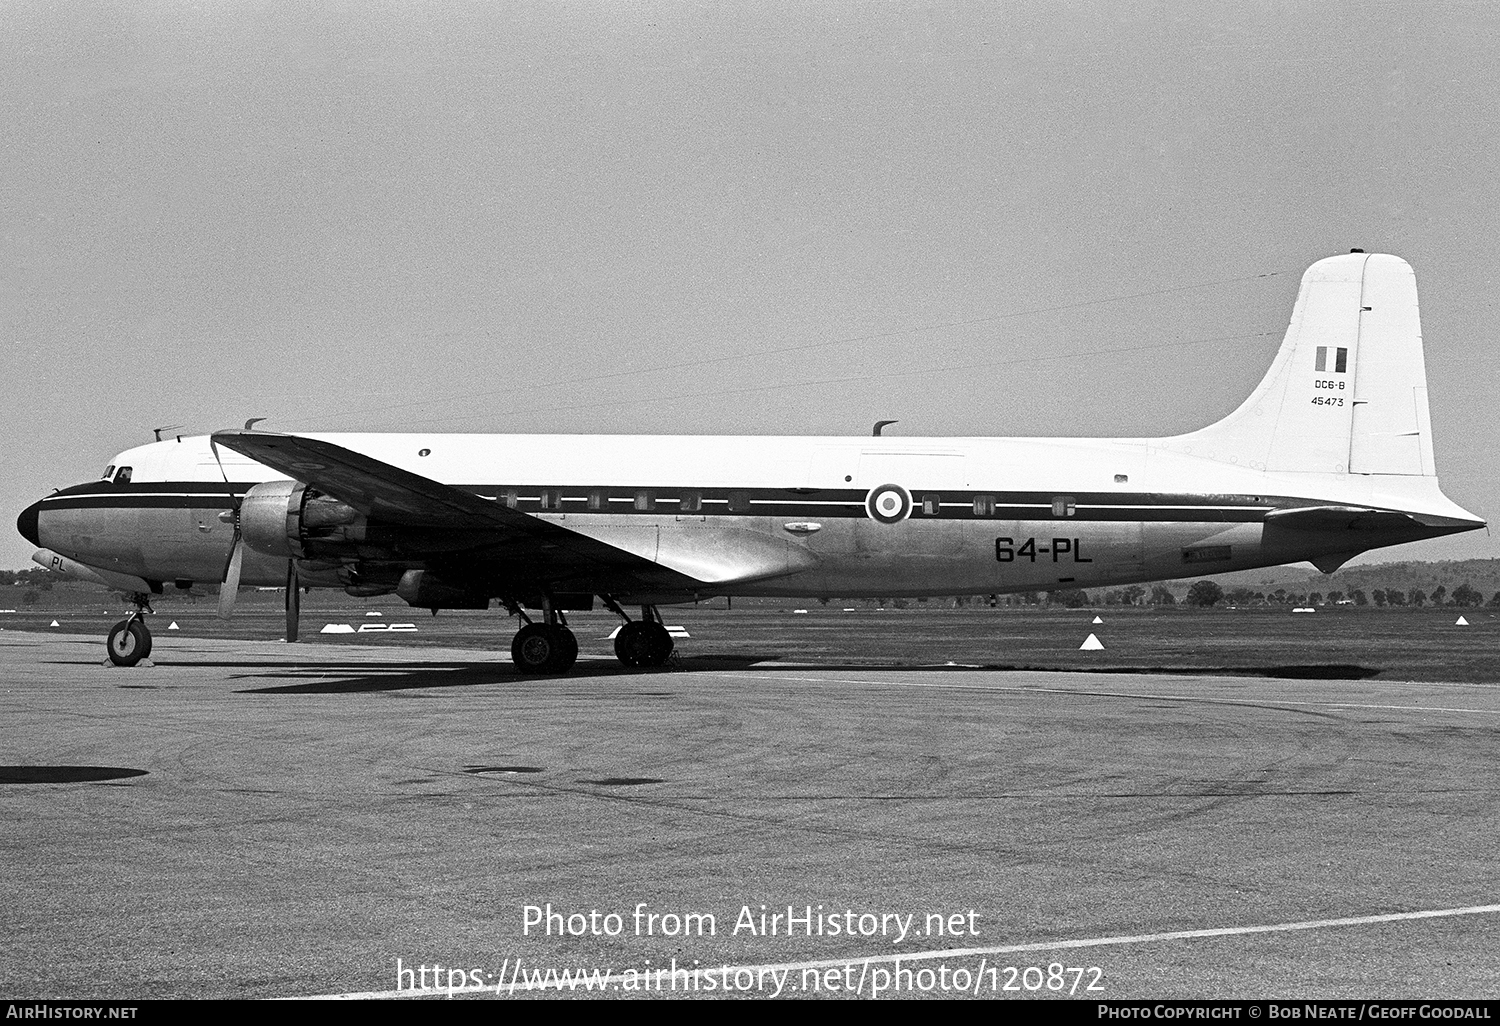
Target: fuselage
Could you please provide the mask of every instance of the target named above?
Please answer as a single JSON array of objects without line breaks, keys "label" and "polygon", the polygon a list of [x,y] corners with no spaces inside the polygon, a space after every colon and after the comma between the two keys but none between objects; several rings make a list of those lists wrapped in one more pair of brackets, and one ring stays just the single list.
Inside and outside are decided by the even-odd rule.
[{"label": "fuselage", "polygon": [[[1338,562],[1365,548],[1474,529],[1484,524],[1441,495],[1435,478],[1347,473],[1270,473],[1186,454],[1152,439],[399,434],[310,434],[406,471],[483,496],[670,566],[677,552],[726,551],[725,565],[750,568],[739,574],[698,573],[704,586],[690,594],[878,597],[994,593],[1081,588],[1202,575],[1308,559]],[[288,476],[220,447],[216,457],[206,437],[189,437],[131,448],[115,457],[109,478],[61,490],[24,511],[18,527],[35,544],[90,566],[159,583],[222,580],[234,533],[233,510],[251,485]],[[1268,530],[1265,517],[1276,510],[1331,506],[1397,511],[1414,516],[1411,529],[1352,548],[1349,532]],[[285,560],[247,552],[241,583],[275,585],[285,581]]]}]

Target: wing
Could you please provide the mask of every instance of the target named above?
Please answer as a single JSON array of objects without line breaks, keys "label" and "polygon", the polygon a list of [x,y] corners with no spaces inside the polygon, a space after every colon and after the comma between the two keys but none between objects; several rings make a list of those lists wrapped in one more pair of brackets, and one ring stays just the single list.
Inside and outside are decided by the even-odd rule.
[{"label": "wing", "polygon": [[401,554],[419,558],[435,555],[452,563],[455,552],[462,553],[467,574],[503,578],[521,588],[533,586],[567,590],[571,582],[588,591],[648,592],[657,591],[690,593],[703,587],[704,582],[637,553],[575,532],[485,497],[410,472],[330,442],[303,436],[254,431],[224,431],[213,434],[212,440],[352,506],[375,522],[408,529],[401,546]]},{"label": "wing", "polygon": [[223,431],[212,434],[211,443],[228,447],[346,503],[370,517],[391,524],[425,528],[438,527],[484,529],[506,526],[522,530],[524,522],[543,523],[488,498],[434,481],[335,444],[303,436],[254,431]]}]

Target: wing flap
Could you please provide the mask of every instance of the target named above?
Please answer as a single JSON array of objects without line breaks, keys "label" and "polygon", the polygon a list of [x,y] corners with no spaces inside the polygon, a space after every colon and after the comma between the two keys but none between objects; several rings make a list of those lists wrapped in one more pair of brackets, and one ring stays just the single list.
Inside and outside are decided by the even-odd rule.
[{"label": "wing flap", "polygon": [[607,525],[590,534],[602,541],[700,582],[720,585],[768,579],[808,569],[816,564],[816,557],[804,547],[766,533],[738,527],[689,527],[673,530],[656,527],[613,527]]}]

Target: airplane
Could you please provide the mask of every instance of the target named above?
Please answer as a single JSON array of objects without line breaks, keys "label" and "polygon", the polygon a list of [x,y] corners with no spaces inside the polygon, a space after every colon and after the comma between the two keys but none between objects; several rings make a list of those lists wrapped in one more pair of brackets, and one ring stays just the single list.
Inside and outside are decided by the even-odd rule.
[{"label": "airplane", "polygon": [[660,667],[674,649],[657,607],[718,596],[881,597],[990,594],[1120,585],[1306,561],[1328,574],[1366,550],[1482,528],[1486,523],[1443,496],[1436,476],[1414,272],[1400,257],[1356,250],[1313,263],[1302,279],[1287,333],[1265,378],[1237,410],[1206,428],[1170,437],[1124,438],[834,437],[280,433],[247,428],[154,442],[117,454],[100,480],[62,489],[29,506],[17,519],[40,564],[124,591],[136,609],[107,636],[110,660],[132,666],[152,650],[143,614],[168,583],[221,582],[220,613],[228,618],[241,584],[285,587],[288,642],[296,639],[300,593],[310,587],[341,588],[351,596],[397,595],[417,609],[486,609],[496,601],[520,621],[510,655],[523,674],[565,674],[579,653],[565,614],[600,603],[623,619],[614,654],[625,666]]}]

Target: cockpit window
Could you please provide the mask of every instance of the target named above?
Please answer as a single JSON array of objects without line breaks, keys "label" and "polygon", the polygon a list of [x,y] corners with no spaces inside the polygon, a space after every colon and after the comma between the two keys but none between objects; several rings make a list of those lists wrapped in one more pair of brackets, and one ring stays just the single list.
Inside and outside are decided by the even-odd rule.
[{"label": "cockpit window", "polygon": [[103,473],[102,478],[104,480],[110,480],[113,476],[115,469],[115,465],[108,465]]},{"label": "cockpit window", "polygon": [[132,475],[132,468],[127,466],[119,468],[113,481],[116,485],[130,483]]}]

